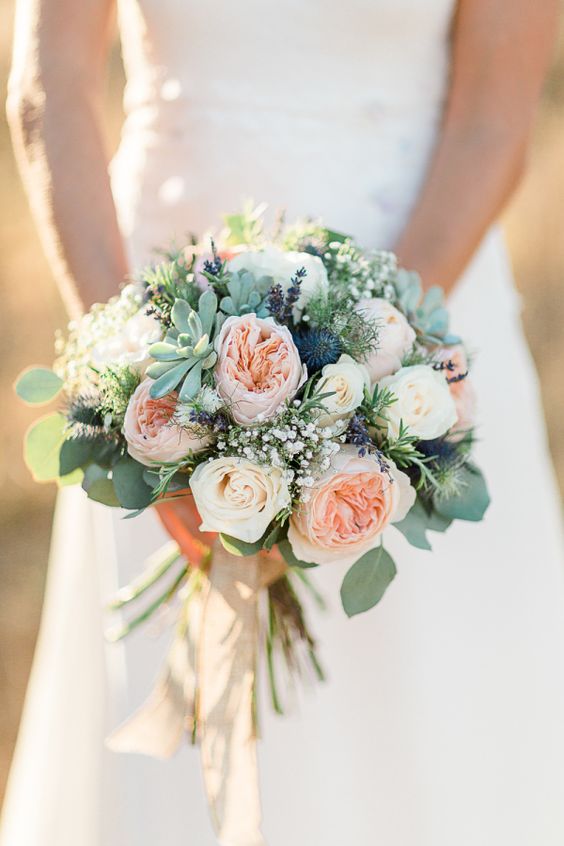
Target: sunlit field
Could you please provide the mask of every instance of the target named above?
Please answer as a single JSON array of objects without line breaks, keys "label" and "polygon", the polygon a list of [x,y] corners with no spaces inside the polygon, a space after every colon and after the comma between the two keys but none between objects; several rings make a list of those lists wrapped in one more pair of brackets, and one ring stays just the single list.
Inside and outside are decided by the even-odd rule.
[{"label": "sunlit field", "polygon": [[[17,176],[3,109],[0,115],[0,279],[2,286],[2,306],[0,310],[0,402],[2,409],[0,447],[0,523],[2,538],[0,549],[0,799],[3,793],[31,662],[38,625],[45,578],[51,516],[55,494],[53,487],[34,484],[21,460],[21,438],[26,427],[38,413],[15,400],[11,385],[20,368],[31,363],[51,363],[54,329],[65,322],[62,306],[38,241]],[[541,377],[550,441],[560,483],[564,490],[564,394],[562,390],[564,361],[564,38],[562,31],[552,71],[547,84],[532,147],[529,172],[504,219],[519,289],[523,296],[525,327]],[[106,112],[109,149],[116,143],[119,131],[122,78],[117,51],[111,62]],[[0,0],[0,92],[3,99],[9,64],[13,0]],[[511,361],[494,363],[502,380],[504,367]]]}]

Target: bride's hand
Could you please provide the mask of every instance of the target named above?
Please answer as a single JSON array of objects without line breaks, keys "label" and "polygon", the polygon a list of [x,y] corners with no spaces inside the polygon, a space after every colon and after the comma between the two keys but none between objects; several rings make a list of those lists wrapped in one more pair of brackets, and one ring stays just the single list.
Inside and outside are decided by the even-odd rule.
[{"label": "bride's hand", "polygon": [[192,494],[160,502],[156,507],[156,512],[164,528],[178,544],[183,554],[192,567],[201,567],[204,562],[216,536],[215,533],[200,532],[201,519],[197,509]]}]

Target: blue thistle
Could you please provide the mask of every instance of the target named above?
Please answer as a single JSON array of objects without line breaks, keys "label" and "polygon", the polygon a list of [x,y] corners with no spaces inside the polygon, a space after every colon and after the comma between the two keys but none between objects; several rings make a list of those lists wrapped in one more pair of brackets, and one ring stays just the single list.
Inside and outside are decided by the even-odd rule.
[{"label": "blue thistle", "polygon": [[302,361],[306,364],[309,374],[322,369],[325,365],[335,363],[339,359],[342,352],[341,340],[331,330],[324,328],[312,328],[307,330],[302,330],[294,335],[294,340]]}]

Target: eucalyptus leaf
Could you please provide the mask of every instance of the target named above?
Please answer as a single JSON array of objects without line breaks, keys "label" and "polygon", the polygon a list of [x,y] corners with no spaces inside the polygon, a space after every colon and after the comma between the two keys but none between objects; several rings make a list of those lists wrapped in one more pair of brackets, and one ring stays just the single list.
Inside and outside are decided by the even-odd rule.
[{"label": "eucalyptus leaf", "polygon": [[57,396],[63,385],[62,379],[50,369],[41,367],[26,369],[18,378],[15,384],[15,390],[18,396],[24,401],[29,404],[43,404],[49,402]]},{"label": "eucalyptus leaf", "polygon": [[462,473],[464,485],[459,495],[436,503],[436,511],[446,519],[456,519],[474,522],[478,522],[482,520],[489,505],[490,499],[486,483],[482,474],[476,467],[467,465],[463,468]]},{"label": "eucalyptus leaf", "polygon": [[92,463],[85,471],[82,486],[89,498],[95,501],[111,507],[119,507],[120,503],[115,492],[114,485],[108,474],[108,470]]},{"label": "eucalyptus leaf", "polygon": [[278,544],[278,548],[286,563],[290,566],[305,569],[314,568],[318,566],[317,564],[309,562],[302,561],[295,556],[291,544],[287,538],[282,540]]},{"label": "eucalyptus leaf", "polygon": [[431,545],[425,533],[429,528],[428,519],[428,515],[423,505],[418,498],[414,504],[406,516],[402,521],[393,524],[395,528],[401,532],[412,546],[424,550],[432,550]]},{"label": "eucalyptus leaf", "polygon": [[40,482],[56,480],[59,476],[59,457],[61,448],[65,440],[66,422],[65,417],[60,413],[55,413],[42,418],[31,426],[26,433],[24,441],[24,455],[25,461],[35,480]]},{"label": "eucalyptus leaf", "polygon": [[112,470],[112,479],[116,495],[122,507],[135,510],[144,508],[152,502],[152,489],[146,482],[144,478],[146,467],[129,456],[123,456],[115,465]]},{"label": "eucalyptus leaf", "polygon": [[287,526],[281,526],[280,523],[275,523],[273,528],[265,535],[263,547],[267,550],[271,550],[274,546],[282,541],[287,535]]},{"label": "eucalyptus leaf", "polygon": [[68,438],[62,445],[59,456],[59,475],[64,476],[73,472],[78,468],[84,467],[93,459],[94,443],[90,440],[78,438]]},{"label": "eucalyptus leaf", "polygon": [[78,468],[67,474],[56,479],[56,483],[59,488],[80,484],[82,483],[84,476],[84,471],[80,468]]},{"label": "eucalyptus leaf", "polygon": [[340,592],[343,606],[346,614],[350,617],[366,611],[373,607],[380,601],[396,574],[395,563],[389,554],[381,546],[368,552],[353,564],[344,577]]},{"label": "eucalyptus leaf", "polygon": [[233,537],[223,533],[219,533],[220,540],[224,548],[230,553],[237,556],[249,556],[257,554],[263,547],[263,542],[262,538],[255,542],[247,542]]}]

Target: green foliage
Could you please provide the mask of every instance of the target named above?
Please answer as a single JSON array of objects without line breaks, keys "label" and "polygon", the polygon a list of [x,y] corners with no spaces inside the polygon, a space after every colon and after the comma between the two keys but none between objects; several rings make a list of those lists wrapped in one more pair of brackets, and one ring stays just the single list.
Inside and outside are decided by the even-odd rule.
[{"label": "green foliage", "polygon": [[171,250],[167,255],[167,260],[161,262],[144,270],[141,277],[147,289],[146,294],[157,317],[166,324],[170,322],[170,313],[176,299],[182,299],[189,303],[192,307],[196,308],[201,291],[195,279],[194,274],[195,254],[187,258],[183,250]]},{"label": "green foliage", "polygon": [[136,461],[128,455],[124,455],[112,468],[112,477],[115,493],[122,507],[135,510],[142,509],[150,505],[153,499],[153,490],[146,482],[144,476],[145,466]]},{"label": "green foliage", "polygon": [[307,569],[317,567],[318,565],[314,563],[302,561],[295,556],[291,544],[287,538],[282,540],[278,544],[278,548],[283,558],[290,567],[296,567],[302,569]]},{"label": "green foliage", "polygon": [[253,200],[248,200],[244,205],[243,210],[239,213],[224,215],[224,221],[227,229],[226,233],[226,241],[227,245],[234,246],[245,244],[255,246],[262,240],[263,226],[263,222],[262,217],[267,207],[266,204],[261,204],[255,207]]},{"label": "green foliage", "polygon": [[233,537],[223,533],[219,533],[220,540],[224,548],[233,555],[238,556],[251,556],[260,552],[263,547],[263,540],[262,538],[255,542],[247,542]]},{"label": "green foliage", "polygon": [[377,383],[371,392],[366,388],[363,404],[361,405],[360,412],[366,420],[366,425],[378,431],[378,430],[387,431],[386,414],[386,410],[397,401],[397,397],[388,387],[380,387]]},{"label": "green foliage", "polygon": [[60,451],[66,437],[66,421],[64,415],[60,413],[55,413],[41,418],[30,427],[25,435],[24,446],[24,455],[25,461],[35,480],[39,482],[54,481],[60,476],[59,459]]},{"label": "green foliage", "polygon": [[214,366],[217,359],[213,346],[213,339],[225,319],[217,310],[217,297],[211,289],[201,294],[198,303],[198,311],[192,309],[187,300],[177,299],[171,311],[172,327],[168,332],[165,340],[152,345],[149,350],[150,354],[156,361],[147,370],[147,374],[155,380],[150,391],[152,398],[160,398],[178,388],[180,402],[192,400],[200,390],[202,385],[202,374]]},{"label": "green foliage", "polygon": [[436,511],[443,517],[449,519],[458,519],[467,521],[478,522],[482,520],[490,504],[490,497],[485,480],[481,472],[474,465],[467,464],[462,468],[463,484],[458,495],[445,499],[438,500],[435,504]]},{"label": "green foliage", "polygon": [[15,385],[15,390],[18,396],[25,402],[29,404],[43,404],[48,402],[55,398],[59,393],[63,385],[62,379],[50,369],[40,367],[26,369],[18,378]]},{"label": "green foliage", "polygon": [[308,327],[330,328],[331,332],[339,339],[342,353],[350,355],[357,361],[362,361],[377,348],[379,335],[378,326],[375,321],[367,321],[362,312],[356,310],[349,294],[344,290],[330,287],[329,291],[322,291],[312,297],[307,304],[306,311]]},{"label": "green foliage", "polygon": [[255,278],[255,276],[244,269],[235,274],[229,276],[226,285],[228,294],[220,300],[220,310],[229,316],[238,316],[250,313],[254,313],[261,318],[269,317],[269,311],[267,307],[267,295],[273,283],[272,277]]},{"label": "green foliage", "polygon": [[90,499],[105,505],[112,507],[119,507],[120,503],[115,491],[109,470],[93,463],[88,466],[85,471],[82,486]]},{"label": "green foliage", "polygon": [[376,605],[381,599],[396,574],[396,569],[393,559],[381,546],[368,552],[355,562],[345,575],[341,588],[341,600],[346,614],[350,617],[368,610]]},{"label": "green foliage", "polygon": [[140,382],[140,377],[137,371],[127,365],[107,367],[100,375],[100,412],[104,418],[105,426],[121,430],[129,401]]},{"label": "green foliage", "polygon": [[63,442],[59,455],[59,475],[64,476],[80,468],[84,468],[94,459],[94,455],[96,443],[92,440],[77,438],[69,438]]},{"label": "green foliage", "polygon": [[419,497],[417,498],[413,506],[403,521],[394,524],[394,527],[397,529],[405,536],[409,543],[417,548],[425,550],[432,550],[431,544],[427,536],[428,531],[444,532],[450,525],[452,521],[437,514],[433,511],[429,512],[426,506]]}]

